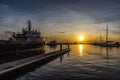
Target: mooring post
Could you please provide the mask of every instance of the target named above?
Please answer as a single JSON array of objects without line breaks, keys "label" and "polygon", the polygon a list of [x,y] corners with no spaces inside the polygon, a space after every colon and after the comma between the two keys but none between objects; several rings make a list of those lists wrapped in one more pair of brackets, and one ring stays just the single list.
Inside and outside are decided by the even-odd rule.
[{"label": "mooring post", "polygon": [[62,43],[60,43],[60,49],[62,52]]},{"label": "mooring post", "polygon": [[69,42],[68,44],[68,50],[69,48]]}]

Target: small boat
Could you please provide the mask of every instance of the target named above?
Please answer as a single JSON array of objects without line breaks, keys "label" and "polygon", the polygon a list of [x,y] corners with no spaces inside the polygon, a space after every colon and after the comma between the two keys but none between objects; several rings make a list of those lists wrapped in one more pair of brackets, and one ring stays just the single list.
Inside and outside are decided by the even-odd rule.
[{"label": "small boat", "polygon": [[49,42],[46,44],[49,46],[57,46],[59,44],[54,40]]}]

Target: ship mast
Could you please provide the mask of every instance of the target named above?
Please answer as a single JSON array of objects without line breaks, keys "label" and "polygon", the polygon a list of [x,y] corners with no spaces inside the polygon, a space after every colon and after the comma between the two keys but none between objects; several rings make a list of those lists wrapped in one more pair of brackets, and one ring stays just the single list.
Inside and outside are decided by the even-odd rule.
[{"label": "ship mast", "polygon": [[107,24],[106,31],[106,43],[108,43],[108,26]]},{"label": "ship mast", "polygon": [[31,26],[31,22],[32,21],[28,20],[28,29],[30,32],[32,27]]}]

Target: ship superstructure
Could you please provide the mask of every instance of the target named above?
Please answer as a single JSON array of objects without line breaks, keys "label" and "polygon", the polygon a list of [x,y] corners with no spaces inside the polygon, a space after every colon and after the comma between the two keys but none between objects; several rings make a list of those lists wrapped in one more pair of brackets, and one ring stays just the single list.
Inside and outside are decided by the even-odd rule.
[{"label": "ship superstructure", "polygon": [[21,34],[19,31],[17,34],[14,32],[11,38],[10,38],[12,42],[20,43],[19,42],[21,43],[26,42],[24,43],[28,42],[26,43],[31,42],[40,42],[44,41],[43,37],[41,37],[41,35],[40,31],[34,30],[34,28],[32,28],[31,22],[29,19],[27,23],[28,24],[28,28],[23,28]]}]

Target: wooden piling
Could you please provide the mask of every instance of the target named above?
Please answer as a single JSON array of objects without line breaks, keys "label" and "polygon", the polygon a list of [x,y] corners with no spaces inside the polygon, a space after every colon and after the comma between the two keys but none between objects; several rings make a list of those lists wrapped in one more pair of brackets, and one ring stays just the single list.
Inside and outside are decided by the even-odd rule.
[{"label": "wooden piling", "polygon": [[70,47],[68,42],[68,44],[68,50]]},{"label": "wooden piling", "polygon": [[62,51],[62,43],[60,43],[60,51]]}]

